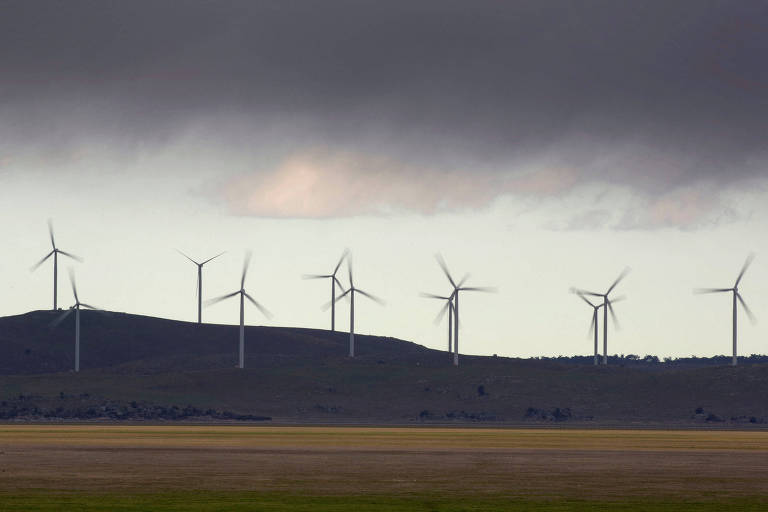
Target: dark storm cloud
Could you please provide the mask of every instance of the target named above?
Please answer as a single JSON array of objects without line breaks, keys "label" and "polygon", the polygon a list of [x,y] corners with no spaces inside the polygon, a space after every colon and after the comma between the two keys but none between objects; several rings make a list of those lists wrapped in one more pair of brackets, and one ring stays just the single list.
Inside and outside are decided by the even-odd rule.
[{"label": "dark storm cloud", "polygon": [[[280,120],[279,138],[360,153],[375,153],[407,162],[408,174],[421,167],[468,169],[503,177],[521,167],[563,169],[571,185],[597,180],[621,184],[652,194],[705,181],[720,186],[765,175],[768,102],[768,33],[768,4],[761,2],[470,1],[279,1],[269,2],[0,2],[0,114],[14,122],[1,127],[5,136],[59,143],[74,137],[105,137],[123,144],[167,141],[192,121],[210,116],[250,118],[256,127]],[[514,177],[503,184],[514,188],[522,178]]]}]

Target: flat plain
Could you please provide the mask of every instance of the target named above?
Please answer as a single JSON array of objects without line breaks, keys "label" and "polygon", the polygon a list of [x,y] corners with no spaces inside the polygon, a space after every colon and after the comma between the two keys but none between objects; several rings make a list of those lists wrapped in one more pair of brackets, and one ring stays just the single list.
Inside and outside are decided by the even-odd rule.
[{"label": "flat plain", "polygon": [[0,510],[330,510],[724,510],[768,510],[768,431],[752,431],[445,428],[304,427],[205,425],[17,425],[0,425]]}]

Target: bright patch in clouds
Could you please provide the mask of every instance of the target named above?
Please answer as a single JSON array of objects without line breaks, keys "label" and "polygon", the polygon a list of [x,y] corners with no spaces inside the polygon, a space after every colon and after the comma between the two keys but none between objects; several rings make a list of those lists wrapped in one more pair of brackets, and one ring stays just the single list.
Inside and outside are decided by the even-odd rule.
[{"label": "bright patch in clouds", "polygon": [[236,214],[283,218],[326,218],[406,212],[430,214],[457,209],[468,209],[486,206],[506,187],[503,176],[487,173],[447,172],[402,163],[389,158],[346,152],[311,151],[290,156],[271,171],[254,173],[237,177],[224,186],[223,195]]}]

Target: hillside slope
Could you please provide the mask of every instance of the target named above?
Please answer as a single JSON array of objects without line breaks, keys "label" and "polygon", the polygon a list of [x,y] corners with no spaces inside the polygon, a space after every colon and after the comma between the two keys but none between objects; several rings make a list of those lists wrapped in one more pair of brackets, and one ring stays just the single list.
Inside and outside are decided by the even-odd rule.
[{"label": "hillside slope", "polygon": [[411,422],[477,422],[492,423],[624,425],[638,424],[758,427],[768,427],[768,365],[684,367],[655,366],[646,368],[612,366],[604,367],[491,357],[463,357],[460,368],[450,366],[448,355],[404,340],[357,335],[359,357],[352,360],[346,356],[348,335],[313,329],[247,327],[246,369],[236,369],[237,328],[233,326],[201,325],[119,313],[85,312],[82,318],[82,372],[72,373],[73,327],[68,320],[54,330],[48,326],[56,313],[42,311],[0,319],[0,419],[168,419],[226,418],[230,415],[267,416],[279,421],[404,423]]},{"label": "hillside slope", "polygon": [[[236,364],[239,339],[237,326],[191,323],[123,313],[92,311],[81,311],[81,369],[85,370],[134,363],[146,371],[194,370],[231,367]],[[62,372],[74,368],[74,314],[54,328],[50,326],[61,313],[50,311],[36,311],[21,315],[0,318],[0,375]],[[328,357],[345,356],[348,351],[348,333],[311,329],[246,326],[246,367],[273,366],[288,361],[314,361]],[[371,336],[356,336],[356,352],[362,357],[383,357],[391,361],[419,358],[426,364],[435,364],[447,360],[447,355],[401,340]]]}]

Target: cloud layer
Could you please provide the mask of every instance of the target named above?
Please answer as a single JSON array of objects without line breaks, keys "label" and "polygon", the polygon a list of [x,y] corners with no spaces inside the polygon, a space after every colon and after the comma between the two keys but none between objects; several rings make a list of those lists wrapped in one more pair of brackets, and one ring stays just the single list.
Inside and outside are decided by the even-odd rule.
[{"label": "cloud layer", "polygon": [[[425,213],[482,206],[507,193],[535,196],[567,193],[583,184],[608,183],[654,198],[642,216],[666,224],[693,225],[718,206],[717,191],[766,176],[768,103],[767,32],[767,2],[627,2],[455,1],[388,2],[330,0],[323,2],[190,2],[56,3],[4,2],[0,25],[0,162],[12,162],[28,155],[78,153],[82,147],[106,147],[119,156],[136,151],[151,152],[175,141],[195,125],[212,150],[253,157],[252,172],[227,180],[221,195],[238,213],[279,217],[331,217],[407,210]],[[269,153],[271,164],[251,155]]]}]

